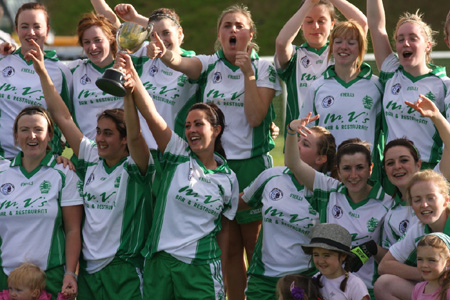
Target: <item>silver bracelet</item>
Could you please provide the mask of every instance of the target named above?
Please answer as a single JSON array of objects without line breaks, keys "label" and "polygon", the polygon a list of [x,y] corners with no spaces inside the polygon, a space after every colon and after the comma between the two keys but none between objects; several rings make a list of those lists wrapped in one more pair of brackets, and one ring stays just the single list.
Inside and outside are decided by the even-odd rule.
[{"label": "silver bracelet", "polygon": [[76,273],[68,271],[66,271],[64,275],[64,276],[69,275],[73,276],[77,282],[78,278],[78,275]]}]

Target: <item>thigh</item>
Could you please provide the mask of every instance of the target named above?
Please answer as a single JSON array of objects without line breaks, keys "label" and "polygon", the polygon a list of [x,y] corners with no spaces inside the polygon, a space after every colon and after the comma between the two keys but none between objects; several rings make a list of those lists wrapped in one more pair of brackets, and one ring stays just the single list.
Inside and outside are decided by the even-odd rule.
[{"label": "thigh", "polygon": [[103,299],[104,296],[103,293],[101,280],[99,278],[99,274],[96,273],[92,274],[87,273],[84,269],[80,268],[78,279],[78,293],[77,300]]},{"label": "thigh", "polygon": [[60,292],[61,292],[62,286],[65,270],[64,271],[64,266],[59,266],[46,271],[45,270],[46,278],[46,291],[52,295],[52,298],[57,299],[59,291]]},{"label": "thigh", "polygon": [[247,300],[276,300],[276,286],[279,279],[278,277],[271,277],[255,275],[249,275],[248,279],[247,286],[245,293]]},{"label": "thigh", "polygon": [[110,300],[137,299],[142,299],[141,287],[142,283],[142,277],[140,269],[135,267],[133,264],[120,260],[115,260],[100,271],[100,275],[104,296],[104,300]]},{"label": "thigh", "polygon": [[165,257],[167,254],[156,253],[152,258],[146,259],[144,269],[143,295],[143,299],[155,299],[168,300],[175,299],[173,289],[173,284],[171,276],[172,271],[171,268],[172,268],[170,259]]}]

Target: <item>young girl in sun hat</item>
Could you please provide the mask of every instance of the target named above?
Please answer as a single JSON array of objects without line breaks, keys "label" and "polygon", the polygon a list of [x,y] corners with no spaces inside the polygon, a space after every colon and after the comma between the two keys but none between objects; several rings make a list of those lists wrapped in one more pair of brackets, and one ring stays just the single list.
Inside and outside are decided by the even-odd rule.
[{"label": "young girl in sun hat", "polygon": [[301,246],[306,254],[312,255],[314,265],[318,268],[319,272],[315,277],[319,286],[322,295],[324,299],[368,300],[370,297],[367,288],[361,279],[347,270],[348,266],[348,259],[355,255],[351,252],[352,240],[350,233],[343,227],[336,224],[323,223],[315,226],[312,232],[312,236],[310,244]]}]

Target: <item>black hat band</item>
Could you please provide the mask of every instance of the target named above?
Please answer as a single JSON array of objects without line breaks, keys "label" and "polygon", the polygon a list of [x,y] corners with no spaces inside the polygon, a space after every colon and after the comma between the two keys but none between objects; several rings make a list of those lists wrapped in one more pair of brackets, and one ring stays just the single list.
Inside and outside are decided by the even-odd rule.
[{"label": "black hat band", "polygon": [[319,243],[323,243],[334,247],[343,251],[349,252],[350,250],[351,249],[347,246],[343,244],[330,239],[324,238],[312,238],[310,244]]}]

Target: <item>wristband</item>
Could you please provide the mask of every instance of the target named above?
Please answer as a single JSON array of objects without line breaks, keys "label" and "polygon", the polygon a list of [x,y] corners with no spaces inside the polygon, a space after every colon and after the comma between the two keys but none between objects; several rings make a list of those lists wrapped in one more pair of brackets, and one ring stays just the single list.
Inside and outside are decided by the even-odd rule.
[{"label": "wristband", "polygon": [[360,247],[356,247],[351,250],[351,252],[352,252],[360,259],[363,264],[369,260],[371,258],[369,257],[368,257]]},{"label": "wristband", "polygon": [[[288,124],[286,128],[286,133],[289,135],[297,135],[297,132],[290,127],[290,124]],[[295,133],[292,133],[293,132]]]},{"label": "wristband", "polygon": [[64,276],[69,275],[73,276],[77,282],[78,278],[78,275],[76,273],[68,271],[66,271],[64,275]]}]

